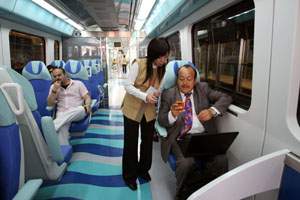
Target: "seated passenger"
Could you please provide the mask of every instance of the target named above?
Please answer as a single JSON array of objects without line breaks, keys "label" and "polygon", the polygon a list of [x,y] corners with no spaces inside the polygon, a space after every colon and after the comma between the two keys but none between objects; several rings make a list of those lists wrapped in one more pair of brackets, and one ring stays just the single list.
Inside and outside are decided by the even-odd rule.
[{"label": "seated passenger", "polygon": [[[174,154],[176,158],[176,170],[175,172],[177,181],[176,186],[176,199],[182,199],[182,189],[186,187],[186,178],[190,171],[194,169],[195,163],[195,158],[191,157],[184,157],[181,147],[191,134],[204,132],[213,133],[217,132],[214,118],[219,115],[225,113],[232,100],[231,97],[223,93],[213,90],[204,82],[196,82],[196,70],[193,66],[185,65],[178,68],[177,81],[177,86],[163,91],[161,98],[161,102],[158,115],[158,120],[159,124],[167,129],[167,137],[161,140],[161,154],[164,161],[166,162],[170,152]],[[205,160],[206,168],[210,167],[209,171],[211,178],[215,178],[227,171],[227,158],[223,155],[221,155]],[[213,102],[212,106],[209,105]],[[212,179],[206,181],[208,182]]]},{"label": "seated passenger", "polygon": [[91,110],[91,99],[88,93],[87,89],[82,82],[75,80],[70,79],[67,77],[63,68],[54,68],[52,72],[54,80],[54,82],[51,86],[49,91],[48,100],[48,106],[56,106],[56,117],[54,121],[55,128],[59,135],[60,144],[69,144],[69,131],[68,131],[72,121],[78,121],[84,118],[86,114],[90,114]]},{"label": "seated passenger", "polygon": [[47,68],[50,74],[52,73],[53,69],[57,68],[57,67],[52,65],[48,65]]}]

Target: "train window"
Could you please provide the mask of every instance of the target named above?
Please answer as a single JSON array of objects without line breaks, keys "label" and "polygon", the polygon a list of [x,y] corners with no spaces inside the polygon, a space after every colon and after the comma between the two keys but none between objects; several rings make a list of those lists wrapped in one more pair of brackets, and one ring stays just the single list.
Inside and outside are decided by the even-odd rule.
[{"label": "train window", "polygon": [[54,59],[56,60],[60,60],[59,55],[59,41],[55,40],[54,43]]},{"label": "train window", "polygon": [[170,46],[170,51],[169,60],[180,60],[181,58],[181,52],[180,41],[180,37],[179,32],[177,32],[167,37],[166,38]]},{"label": "train window", "polygon": [[216,14],[194,25],[192,30],[193,44],[193,61],[201,69],[201,79],[207,81],[211,87],[221,90],[230,94],[234,100],[232,103],[245,109],[249,109],[251,101],[252,83],[253,53],[254,25],[254,5],[253,1],[242,1],[242,2]]},{"label": "train window", "polygon": [[45,42],[44,38],[37,36],[25,33],[23,33],[12,30],[9,34],[10,49],[11,61],[11,67],[15,70],[21,73],[23,68],[27,63],[28,62],[32,60],[39,60],[45,62]]}]

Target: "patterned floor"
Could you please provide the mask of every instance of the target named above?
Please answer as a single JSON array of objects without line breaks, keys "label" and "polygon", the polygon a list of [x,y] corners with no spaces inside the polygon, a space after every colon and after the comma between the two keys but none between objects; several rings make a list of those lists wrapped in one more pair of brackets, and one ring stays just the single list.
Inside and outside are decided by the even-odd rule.
[{"label": "patterned floor", "polygon": [[38,192],[36,199],[69,199],[106,200],[151,200],[152,198],[151,189],[149,183],[145,183],[141,180],[138,181],[138,191],[131,191],[125,184],[122,178],[122,159],[123,137],[123,119],[122,114],[119,110],[99,109],[95,114],[94,112],[89,128],[84,136],[76,137],[72,137],[70,141],[73,147],[73,154],[72,159],[68,167],[67,171],[59,182],[44,183]]}]

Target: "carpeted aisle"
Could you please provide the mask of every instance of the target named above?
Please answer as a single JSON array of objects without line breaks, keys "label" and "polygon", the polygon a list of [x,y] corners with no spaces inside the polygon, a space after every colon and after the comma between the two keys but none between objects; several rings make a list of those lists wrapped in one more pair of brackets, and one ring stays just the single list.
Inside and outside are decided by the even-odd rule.
[{"label": "carpeted aisle", "polygon": [[76,137],[72,137],[70,141],[73,147],[73,156],[66,172],[60,181],[44,183],[36,195],[36,199],[79,199],[96,200],[101,199],[106,200],[119,200],[123,199],[134,200],[152,200],[151,189],[149,183],[143,183],[140,179],[137,192],[130,190],[125,184],[122,178],[122,159],[123,137],[123,119],[122,114],[119,110],[99,109],[95,114],[94,112],[89,128],[84,136]]}]

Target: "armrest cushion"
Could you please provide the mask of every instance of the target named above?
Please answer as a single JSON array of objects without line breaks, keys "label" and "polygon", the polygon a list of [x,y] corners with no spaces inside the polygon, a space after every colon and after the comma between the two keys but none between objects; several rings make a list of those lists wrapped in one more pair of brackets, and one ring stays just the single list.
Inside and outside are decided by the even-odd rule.
[{"label": "armrest cushion", "polygon": [[95,106],[97,102],[97,100],[96,99],[92,99],[91,104],[91,108]]},{"label": "armrest cushion", "polygon": [[56,131],[54,125],[53,120],[52,118],[48,116],[43,116],[45,117],[42,117],[41,121],[43,133],[47,144],[52,156],[55,161],[60,163],[61,162],[65,159],[64,158],[62,154],[61,149]]},{"label": "armrest cushion", "polygon": [[26,183],[18,192],[13,199],[14,200],[28,200],[33,199],[35,195],[42,183],[43,182],[42,179],[33,179],[35,180],[30,180],[26,182]]},{"label": "armrest cushion", "polygon": [[258,158],[253,160],[238,167],[232,170],[212,181],[195,192],[187,200],[208,200],[212,199],[216,200],[227,199],[243,199],[253,195],[279,188],[280,186],[281,178],[284,165],[284,160],[289,150],[284,150],[278,151]]},{"label": "armrest cushion", "polygon": [[155,124],[156,125],[154,125],[157,132],[161,137],[167,137],[167,132],[166,128],[163,127],[159,125],[158,121],[156,119]]},{"label": "armrest cushion", "polygon": [[48,106],[47,105],[46,110],[51,111],[55,110],[54,109],[54,107],[52,106]]}]

